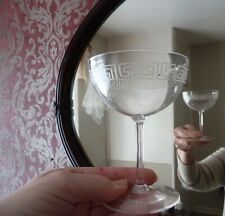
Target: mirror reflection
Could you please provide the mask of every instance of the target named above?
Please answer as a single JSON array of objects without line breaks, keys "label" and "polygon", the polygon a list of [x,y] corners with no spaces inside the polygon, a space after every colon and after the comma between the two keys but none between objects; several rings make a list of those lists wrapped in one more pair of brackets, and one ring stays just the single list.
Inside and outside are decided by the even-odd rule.
[{"label": "mirror reflection", "polygon": [[[189,77],[184,90],[213,89],[219,89],[220,96],[217,102],[204,116],[205,120],[204,131],[216,138],[211,144],[196,150],[196,157],[200,160],[222,146],[225,141],[224,104],[224,87],[223,83],[225,78],[224,71],[225,65],[223,59],[225,55],[225,28],[224,24],[225,16],[225,1],[197,0],[166,0],[162,1],[156,0],[128,0],[121,5],[109,18],[99,30],[91,42],[81,62],[75,79],[73,92],[74,110],[74,125],[84,148],[94,165],[99,166],[135,166],[136,155],[135,151],[136,147],[135,128],[132,120],[128,117],[106,108],[98,98],[90,85],[87,66],[87,60],[90,56],[100,53],[125,49],[148,49],[162,51],[173,51],[185,54],[189,57],[191,65]],[[173,132],[174,127],[188,123],[192,123],[197,126],[198,122],[197,114],[189,109],[184,103],[180,96],[177,101],[164,110],[152,116],[146,121],[145,130],[145,166],[153,168],[159,176],[159,183],[177,187],[180,192],[185,205],[191,208],[198,208],[204,211],[210,210],[218,213],[222,203],[221,193],[217,191],[209,193],[208,195],[184,190],[177,179],[176,172],[176,161],[174,153]]]}]

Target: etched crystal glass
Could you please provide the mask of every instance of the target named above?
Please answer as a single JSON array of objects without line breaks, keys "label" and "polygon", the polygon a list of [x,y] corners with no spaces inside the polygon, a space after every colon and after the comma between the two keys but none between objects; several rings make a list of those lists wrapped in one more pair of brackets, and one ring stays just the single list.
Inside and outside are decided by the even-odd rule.
[{"label": "etched crystal glass", "polygon": [[132,214],[144,214],[160,212],[173,206],[179,201],[179,194],[173,189],[167,186],[147,185],[145,181],[143,170],[144,169],[143,154],[143,129],[144,123],[147,117],[163,109],[173,102],[181,92],[184,84],[186,80],[189,62],[187,57],[178,53],[171,52],[167,53],[157,52],[149,50],[126,50],[99,54],[89,59],[89,70],[90,78],[94,88],[105,104],[123,114],[130,116],[136,124],[137,138],[137,179],[136,183],[126,195],[115,201],[104,204],[110,209],[121,213]]}]

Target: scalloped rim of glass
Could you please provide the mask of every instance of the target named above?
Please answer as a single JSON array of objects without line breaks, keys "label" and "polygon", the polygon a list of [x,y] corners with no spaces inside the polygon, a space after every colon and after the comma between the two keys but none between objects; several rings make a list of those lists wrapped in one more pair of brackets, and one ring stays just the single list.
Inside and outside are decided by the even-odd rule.
[{"label": "scalloped rim of glass", "polygon": [[168,54],[172,54],[183,57],[185,59],[185,63],[182,65],[185,65],[187,68],[189,65],[189,58],[186,56],[182,54],[177,52],[173,52],[159,51],[144,49],[146,50],[137,50],[133,49],[135,50],[121,50],[106,52],[95,55],[90,58],[90,60],[101,56],[111,54],[130,52],[149,52],[159,54],[164,54],[162,55]]}]

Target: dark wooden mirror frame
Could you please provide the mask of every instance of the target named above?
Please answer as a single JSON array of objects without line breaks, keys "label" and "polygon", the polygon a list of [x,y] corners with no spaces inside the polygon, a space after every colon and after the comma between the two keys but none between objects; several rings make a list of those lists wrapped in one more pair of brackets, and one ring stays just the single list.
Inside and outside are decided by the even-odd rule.
[{"label": "dark wooden mirror frame", "polygon": [[57,82],[56,92],[55,111],[56,118],[59,131],[61,139],[67,154],[73,166],[93,166],[92,162],[88,157],[83,148],[76,132],[73,125],[74,125],[72,115],[73,117],[73,105],[71,97],[73,87],[73,83],[75,78],[76,72],[83,54],[91,40],[101,26],[106,20],[125,0],[99,0],[84,19],[81,24],[72,38],[66,51],[65,52],[61,65]]}]

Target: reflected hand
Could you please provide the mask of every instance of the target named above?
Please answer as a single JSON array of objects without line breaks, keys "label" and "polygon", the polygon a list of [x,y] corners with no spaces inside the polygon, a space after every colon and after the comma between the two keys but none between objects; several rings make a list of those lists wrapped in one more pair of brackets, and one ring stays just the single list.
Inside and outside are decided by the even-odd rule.
[{"label": "reflected hand", "polygon": [[[20,216],[24,215],[31,216],[87,216],[95,216],[120,215],[111,212],[102,206],[101,203],[111,201],[117,198],[126,192],[129,186],[134,185],[136,178],[136,168],[103,168],[92,167],[88,168],[68,168],[51,171],[38,177],[11,195],[1,200],[0,201],[0,216]],[[153,171],[148,169],[144,171],[147,183],[152,184],[156,181],[157,177]]]},{"label": "reflected hand", "polygon": [[203,137],[203,133],[201,131],[197,130],[196,130],[194,126],[190,124],[188,124],[183,126],[175,128],[174,131],[174,141],[176,148],[177,148],[184,151],[190,151],[199,146],[209,143],[209,141],[202,140],[198,140]]},{"label": "reflected hand", "polygon": [[180,159],[184,164],[192,164],[194,161],[194,156],[192,152],[193,149],[206,144],[210,142],[209,141],[201,140],[199,139],[202,138],[204,136],[202,132],[197,130],[196,130],[194,126],[190,124],[188,124],[183,126],[175,128],[174,131],[174,143],[177,149],[177,152]]}]

